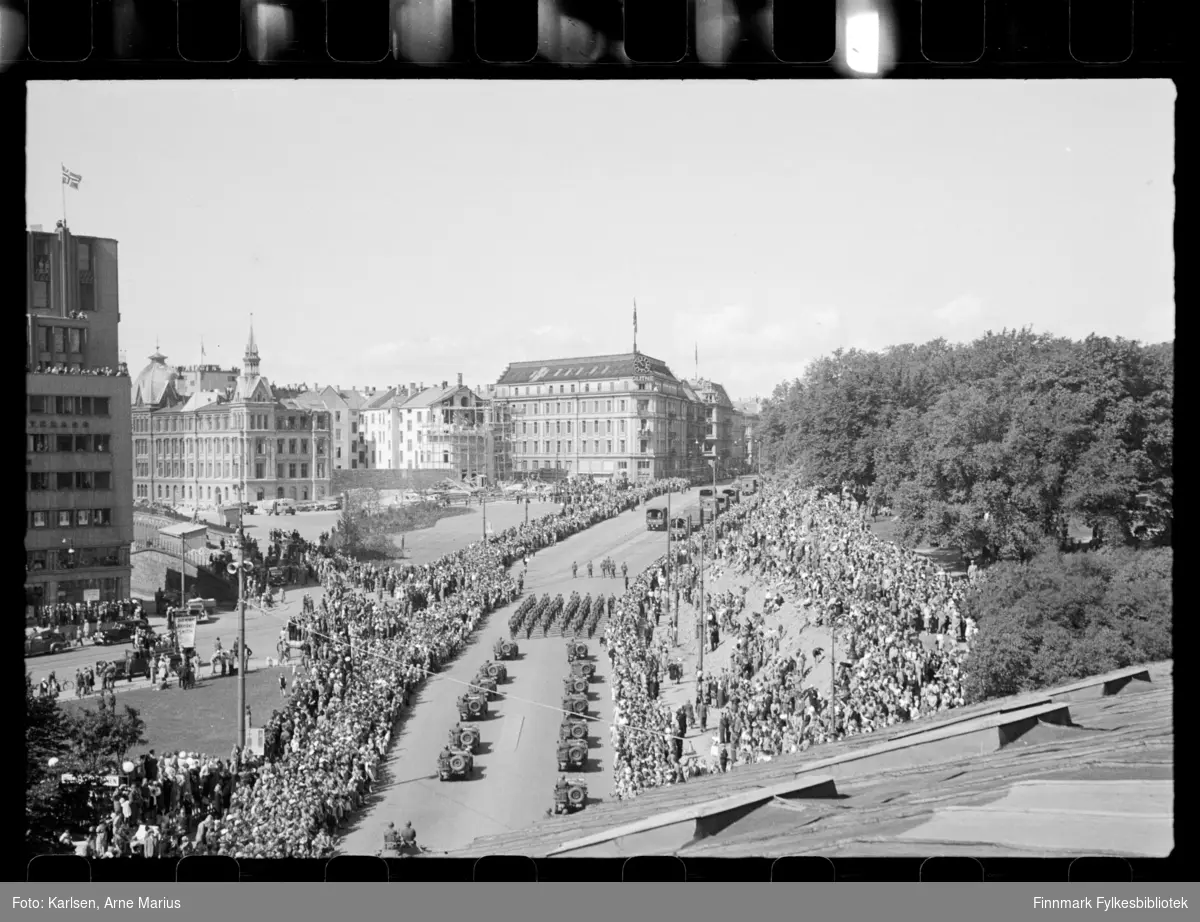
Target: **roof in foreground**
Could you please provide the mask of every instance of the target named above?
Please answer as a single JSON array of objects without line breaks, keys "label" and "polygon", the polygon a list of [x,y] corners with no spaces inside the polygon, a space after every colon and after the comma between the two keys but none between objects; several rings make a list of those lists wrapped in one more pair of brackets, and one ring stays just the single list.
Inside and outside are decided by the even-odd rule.
[{"label": "roof in foreground", "polygon": [[638,367],[643,363],[650,373],[665,375],[674,381],[675,377],[663,360],[640,353],[629,353],[576,357],[516,362],[511,363],[496,383],[503,385],[546,383],[551,384],[575,381],[626,377],[645,372]]},{"label": "roof in foreground", "polygon": [[1077,853],[1166,856],[1173,847],[1173,663],[1140,667],[1151,681],[1106,677],[955,711],[938,718],[848,740],[730,772],[648,792],[631,801],[595,804],[572,816],[549,818],[525,830],[482,839],[455,855],[512,854],[582,856],[661,854],[735,857],[807,854],[906,857],[943,853],[982,856],[1060,857]]}]

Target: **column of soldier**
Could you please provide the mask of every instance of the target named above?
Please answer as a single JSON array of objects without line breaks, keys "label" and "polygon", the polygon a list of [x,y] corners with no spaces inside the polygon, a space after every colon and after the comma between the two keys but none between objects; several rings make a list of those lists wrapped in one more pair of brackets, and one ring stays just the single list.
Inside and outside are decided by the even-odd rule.
[{"label": "column of soldier", "polygon": [[778,648],[778,638],[768,636],[758,612],[744,623],[730,670],[698,677],[694,708],[689,700],[684,717],[657,701],[656,687],[663,654],[650,638],[645,611],[657,603],[648,574],[644,574],[618,603],[604,640],[612,657],[617,723],[613,730],[615,786],[618,796],[632,796],[643,789],[685,780],[688,773],[681,737],[708,708],[718,709],[715,738],[705,769],[719,771],[961,706],[964,650],[957,644],[930,650],[921,642],[921,628],[940,629],[953,640],[974,633],[958,612],[963,588],[922,556],[874,537],[852,500],[769,486],[758,504],[736,506],[707,530],[706,553],[714,555],[713,573],[726,569],[771,584],[773,608],[790,599],[816,623],[834,624],[845,650],[832,700],[805,683],[813,665]]},{"label": "column of soldier", "polygon": [[[331,855],[337,835],[370,790],[389,745],[393,727],[420,682],[463,649],[481,617],[516,598],[519,588],[507,569],[516,560],[654,496],[686,485],[676,480],[642,484],[623,492],[610,488],[590,490],[570,513],[553,515],[519,525],[424,567],[399,569],[360,564],[331,552],[328,546],[305,548],[305,563],[314,567],[326,590],[319,606],[303,605],[305,671],[298,675],[291,695],[267,722],[263,757],[235,748],[229,758],[181,751],[143,757],[89,837],[88,852],[99,857],[135,854],[165,857],[196,853],[213,853],[245,857],[319,857]],[[597,607],[593,601],[584,628]]]}]

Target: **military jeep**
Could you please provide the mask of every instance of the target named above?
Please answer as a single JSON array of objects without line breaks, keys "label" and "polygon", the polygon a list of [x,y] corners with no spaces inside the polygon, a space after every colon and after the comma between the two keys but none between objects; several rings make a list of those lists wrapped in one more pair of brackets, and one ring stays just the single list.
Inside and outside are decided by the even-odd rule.
[{"label": "military jeep", "polygon": [[503,663],[497,662],[493,662],[489,660],[482,665],[480,670],[480,674],[485,675],[495,680],[499,684],[504,684],[507,680],[507,668]]},{"label": "military jeep", "polygon": [[473,757],[468,751],[456,750],[447,755],[439,757],[438,767],[439,781],[465,779],[471,776],[473,769]]},{"label": "military jeep", "polygon": [[495,643],[493,650],[496,660],[508,660],[515,659],[518,655],[518,646],[516,642],[499,638]]},{"label": "military jeep", "polygon": [[479,720],[485,718],[488,714],[488,701],[486,692],[477,692],[473,691],[460,696],[457,702],[460,718],[465,721],[470,720]]},{"label": "military jeep", "polygon": [[588,721],[575,714],[570,714],[564,718],[560,726],[560,740],[584,740],[588,737],[589,733]]},{"label": "military jeep", "polygon": [[567,658],[569,663],[573,663],[579,659],[585,659],[590,656],[588,646],[585,642],[577,640],[570,640],[567,645]]},{"label": "military jeep", "polygon": [[585,806],[587,797],[587,784],[581,779],[572,779],[564,785],[556,785],[555,794],[554,813],[559,814],[576,812]]},{"label": "military jeep", "polygon": [[586,696],[581,694],[572,694],[563,697],[562,704],[562,709],[574,714],[582,715],[586,715],[588,710],[588,700]]},{"label": "military jeep", "polygon": [[477,755],[480,739],[480,731],[474,727],[450,727],[448,745],[451,750],[462,750]]},{"label": "military jeep", "polygon": [[481,672],[474,677],[471,683],[472,685],[484,690],[481,694],[486,693],[488,700],[494,700],[498,697],[497,684],[496,680]]},{"label": "military jeep", "polygon": [[563,773],[569,769],[576,770],[583,770],[586,764],[588,748],[585,741],[573,740],[569,742],[562,741],[558,744],[556,753],[558,770]]},{"label": "military jeep", "polygon": [[581,676],[588,680],[595,674],[595,665],[591,663],[577,660],[571,663],[571,672],[572,676]]},{"label": "military jeep", "polygon": [[571,675],[563,678],[564,689],[564,693],[569,695],[576,694],[586,694],[588,690],[588,679],[584,676]]}]

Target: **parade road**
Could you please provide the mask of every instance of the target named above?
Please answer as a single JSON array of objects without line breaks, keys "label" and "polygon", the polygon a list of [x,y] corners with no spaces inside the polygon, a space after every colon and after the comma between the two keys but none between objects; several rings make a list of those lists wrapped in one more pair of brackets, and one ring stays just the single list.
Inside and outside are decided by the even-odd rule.
[{"label": "parade road", "polygon": [[[482,733],[473,778],[441,783],[436,772],[438,755],[447,742],[449,729],[459,720],[455,703],[484,661],[491,658],[495,639],[508,636],[508,617],[518,602],[487,615],[460,658],[429,680],[413,700],[413,707],[402,718],[373,797],[338,845],[341,854],[374,854],[380,850],[387,824],[412,822],[422,846],[441,852],[462,848],[479,837],[527,827],[538,821],[552,805],[564,678],[570,672],[563,637],[519,636],[520,657],[507,662],[509,681],[497,689],[505,696],[489,704],[489,718],[472,724]],[[542,550],[531,558],[525,584],[526,593],[558,595],[623,594],[620,566],[626,563],[630,580],[667,551],[667,533],[646,531],[644,504]],[[612,697],[608,674],[609,662],[599,643],[600,631],[588,643],[597,674],[591,686],[589,712],[593,717],[589,758],[585,772],[590,804],[611,795],[611,741]],[[671,496],[671,514],[697,514],[698,489]],[[617,579],[602,578],[599,563],[608,556],[617,563]],[[667,497],[656,497],[648,506],[665,508]],[[592,561],[595,576],[587,578],[587,562]],[[572,578],[571,563],[578,563],[578,578]]]}]

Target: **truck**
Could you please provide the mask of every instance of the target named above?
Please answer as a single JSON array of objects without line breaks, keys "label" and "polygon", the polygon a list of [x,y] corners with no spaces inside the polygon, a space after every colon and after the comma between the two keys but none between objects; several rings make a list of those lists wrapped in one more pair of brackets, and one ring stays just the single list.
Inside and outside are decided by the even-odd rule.
[{"label": "truck", "polygon": [[646,509],[646,525],[648,531],[664,531],[667,527],[667,516],[665,508],[659,507],[654,507]]},{"label": "truck", "polygon": [[684,517],[674,517],[670,523],[671,537],[672,540],[683,540],[687,538],[690,532],[688,519]]},{"label": "truck", "polygon": [[714,489],[710,487],[705,487],[700,490],[700,510],[703,522],[707,523],[713,520],[717,514],[717,500]]},{"label": "truck", "polygon": [[188,601],[186,608],[186,614],[195,615],[198,623],[208,623],[212,615],[216,611],[217,605],[215,598],[205,599],[195,598]]}]

